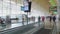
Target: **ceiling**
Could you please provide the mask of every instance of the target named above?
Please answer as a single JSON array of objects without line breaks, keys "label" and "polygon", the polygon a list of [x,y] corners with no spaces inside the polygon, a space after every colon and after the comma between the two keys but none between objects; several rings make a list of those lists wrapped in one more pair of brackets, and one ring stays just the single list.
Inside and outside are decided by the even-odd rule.
[{"label": "ceiling", "polygon": [[[43,6],[43,7],[48,9],[49,5],[49,0],[32,0],[32,2],[35,2],[39,5]],[[11,0],[18,3],[23,3],[21,1],[23,0]],[[57,2],[58,1],[54,0],[56,3],[57,5]]]},{"label": "ceiling", "polygon": [[[47,10],[49,10],[49,0],[32,0],[32,2],[34,2],[39,5],[46,9]],[[22,0],[11,0],[17,3],[22,3]],[[57,5],[57,2],[58,1],[54,0],[56,3]]]},{"label": "ceiling", "polygon": [[33,0],[33,2],[35,2],[39,5],[48,10],[49,9],[49,5],[48,0]]}]

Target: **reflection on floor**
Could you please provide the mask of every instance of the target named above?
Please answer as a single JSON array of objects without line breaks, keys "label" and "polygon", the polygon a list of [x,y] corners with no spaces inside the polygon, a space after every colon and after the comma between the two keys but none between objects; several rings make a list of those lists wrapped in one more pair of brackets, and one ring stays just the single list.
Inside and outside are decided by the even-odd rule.
[{"label": "reflection on floor", "polygon": [[35,34],[50,34],[51,33],[51,29],[45,29],[43,28],[34,33]]},{"label": "reflection on floor", "polygon": [[[39,33],[42,34],[43,33],[43,34],[46,33],[47,34],[50,33],[51,29],[53,28],[53,25],[54,23],[53,22],[50,23],[49,21],[45,21],[45,22],[40,22],[40,25],[42,27],[44,26],[45,29],[41,29],[38,31],[35,34],[37,33],[37,34],[39,34]],[[15,28],[16,27],[22,26],[22,23],[13,23],[13,24],[10,24],[5,26],[4,24],[3,26],[0,26],[0,32],[1,30],[7,30],[7,29]],[[16,31],[16,33],[18,33],[19,34],[24,32],[27,32],[29,30],[33,29],[34,27],[38,27],[38,23],[37,24],[34,24],[34,25],[32,24],[33,22],[31,21],[31,22],[29,22],[28,24],[32,24],[32,25],[30,25],[22,30]],[[57,26],[57,31],[59,31],[60,26],[59,26],[59,22],[56,22],[56,26]],[[26,23],[24,23],[24,25],[27,25],[27,22]],[[45,32],[48,32],[48,33]],[[19,32],[21,32],[19,33]],[[33,26],[32,26],[33,25]],[[25,31],[24,31],[25,30]],[[15,33],[14,34],[15,34]]]},{"label": "reflection on floor", "polygon": [[[30,23],[26,26],[21,27],[23,28],[20,28],[14,32],[9,32],[6,34],[21,34],[27,32],[32,29],[36,27],[39,27],[38,23],[39,24],[40,24],[41,27],[43,27],[43,23],[41,22],[42,23],[35,22],[37,23],[30,22],[32,23],[28,22]],[[9,25],[10,24],[6,25],[6,28],[5,26],[3,30],[2,28],[3,31],[9,29],[13,29],[12,28],[23,26],[22,25],[22,23],[17,23],[13,24]],[[1,31],[1,30],[0,29],[0,31]],[[11,30],[11,31],[12,31],[13,30]]]},{"label": "reflection on floor", "polygon": [[[0,23],[0,30],[5,30],[17,27],[22,26],[23,26],[22,23],[12,23],[14,24],[10,24],[4,25],[6,24],[1,25]],[[34,23],[32,20],[30,23],[29,21],[28,24],[30,24]],[[24,25],[28,25],[27,24],[27,22],[24,22]]]}]

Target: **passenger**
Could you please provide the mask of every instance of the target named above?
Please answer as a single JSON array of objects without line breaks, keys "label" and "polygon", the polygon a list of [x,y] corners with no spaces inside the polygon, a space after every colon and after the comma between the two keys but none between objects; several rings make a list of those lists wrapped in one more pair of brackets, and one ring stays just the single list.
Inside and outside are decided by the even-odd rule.
[{"label": "passenger", "polygon": [[40,28],[40,21],[41,17],[39,15],[38,20],[38,24]]},{"label": "passenger", "polygon": [[43,15],[42,17],[42,21],[44,22],[45,21],[45,17]]},{"label": "passenger", "polygon": [[60,22],[60,15],[58,19]]},{"label": "passenger", "polygon": [[34,23],[35,23],[35,17],[32,18]]},{"label": "passenger", "polygon": [[9,16],[6,16],[6,22],[7,24],[11,24],[11,20]]},{"label": "passenger", "polygon": [[33,20],[35,24],[35,16],[33,19]]},{"label": "passenger", "polygon": [[0,16],[0,24],[4,24],[3,21],[3,20]]},{"label": "passenger", "polygon": [[55,20],[56,22],[56,16],[53,16],[53,22],[56,23]]},{"label": "passenger", "polygon": [[22,16],[22,23],[24,26],[24,18]]},{"label": "passenger", "polygon": [[49,20],[51,23],[52,19],[52,16],[48,17],[51,19]]},{"label": "passenger", "polygon": [[38,20],[39,24],[40,22],[41,17],[39,15]]}]

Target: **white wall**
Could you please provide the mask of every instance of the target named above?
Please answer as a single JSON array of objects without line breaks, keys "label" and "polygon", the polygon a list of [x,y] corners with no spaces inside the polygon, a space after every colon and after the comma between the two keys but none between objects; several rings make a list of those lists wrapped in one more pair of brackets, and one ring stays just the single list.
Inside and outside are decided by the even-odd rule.
[{"label": "white wall", "polygon": [[35,17],[40,16],[44,16],[47,15],[45,16],[49,15],[49,11],[44,9],[44,8],[34,2],[32,2],[32,7],[31,12],[31,16],[37,16]]}]

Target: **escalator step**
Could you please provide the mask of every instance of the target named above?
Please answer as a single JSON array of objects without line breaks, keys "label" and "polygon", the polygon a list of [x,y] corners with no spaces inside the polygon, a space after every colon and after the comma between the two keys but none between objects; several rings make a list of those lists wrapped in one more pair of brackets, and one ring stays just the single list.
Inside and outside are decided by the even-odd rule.
[{"label": "escalator step", "polygon": [[40,30],[34,33],[35,34],[50,34],[51,30],[49,29],[40,29]]}]

